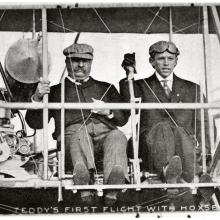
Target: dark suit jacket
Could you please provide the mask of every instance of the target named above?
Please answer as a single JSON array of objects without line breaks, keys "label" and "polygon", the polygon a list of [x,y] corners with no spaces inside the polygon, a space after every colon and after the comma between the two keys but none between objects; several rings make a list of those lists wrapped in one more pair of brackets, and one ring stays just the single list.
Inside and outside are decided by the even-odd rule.
[{"label": "dark suit jacket", "polygon": [[[65,102],[69,103],[88,102],[93,102],[92,99],[93,98],[100,100],[105,92],[109,89],[102,101],[107,102],[122,102],[121,98],[119,94],[114,85],[109,88],[110,85],[109,83],[99,81],[94,79],[91,76],[88,81],[83,83],[82,85],[77,85],[80,99],[80,102],[78,98],[76,87],[74,83],[67,78],[65,80]],[[126,122],[126,118],[121,110],[113,110],[114,118],[110,119],[105,116],[98,115],[93,113],[91,118],[95,118],[95,120],[103,123],[107,125],[113,129],[117,126],[123,126]],[[26,114],[26,121],[31,128],[37,129],[41,129],[43,126],[42,114],[42,110],[28,110]],[[74,110],[68,109],[70,110],[65,110],[65,127],[69,126],[69,125],[78,123],[82,123],[83,121],[82,115],[80,110]],[[55,121],[55,131],[53,137],[56,139],[60,133],[61,125],[61,114],[60,110],[49,110],[49,119],[54,117]],[[49,102],[61,102],[61,84],[51,86],[51,90],[49,96]],[[83,110],[85,120],[89,115],[91,111],[89,110]]]},{"label": "dark suit jacket", "polygon": [[[178,77],[174,74],[173,79],[173,84],[170,101],[166,96],[163,88],[156,76],[156,74],[154,74],[148,78],[138,80],[134,82],[134,87],[135,97],[141,97],[144,103],[158,102],[152,92],[147,85],[148,84],[162,103],[168,102],[177,103],[181,102],[186,103],[191,103],[200,102],[200,87],[196,84],[192,82],[182,79]],[[195,122],[196,120],[196,137],[200,142],[200,136],[201,132],[200,128],[200,111],[198,110],[196,111],[192,109],[174,109],[172,110],[167,110],[175,121],[177,125],[183,127],[186,131],[192,135],[195,135]],[[152,127],[154,125],[161,121],[167,120],[171,121],[167,113],[162,109],[154,109],[152,110],[141,110],[140,127],[140,133],[146,132],[148,133]],[[127,80],[125,79],[120,81],[120,92],[124,102],[130,102],[130,98]],[[124,111],[128,121],[130,114],[129,111]],[[208,134],[208,126],[206,126],[206,134]],[[206,125],[208,125],[207,114],[206,116]]]}]

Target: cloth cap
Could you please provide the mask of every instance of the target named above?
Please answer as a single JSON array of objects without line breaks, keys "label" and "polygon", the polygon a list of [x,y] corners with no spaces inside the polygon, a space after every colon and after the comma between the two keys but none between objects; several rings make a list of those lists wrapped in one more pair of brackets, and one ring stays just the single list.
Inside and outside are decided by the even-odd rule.
[{"label": "cloth cap", "polygon": [[162,53],[166,51],[170,53],[175,54],[178,56],[180,53],[178,49],[174,43],[170,41],[159,41],[150,46],[149,51],[150,56],[154,56],[156,52],[157,53]]},{"label": "cloth cap", "polygon": [[63,50],[63,53],[66,57],[71,58],[73,57],[85,59],[91,59],[92,61],[93,57],[93,49],[90,45],[86,44],[73,44]]}]

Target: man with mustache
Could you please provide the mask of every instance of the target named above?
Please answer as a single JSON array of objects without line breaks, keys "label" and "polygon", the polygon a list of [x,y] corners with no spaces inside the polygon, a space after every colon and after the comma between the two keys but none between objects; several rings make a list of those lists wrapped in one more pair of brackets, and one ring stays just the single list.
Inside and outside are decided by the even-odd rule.
[{"label": "man with mustache", "polygon": [[[157,173],[162,180],[168,183],[187,182],[192,182],[195,176],[201,172],[201,163],[197,160],[201,159],[201,131],[200,110],[190,109],[154,109],[150,110],[141,110],[140,121],[140,133],[139,156],[143,162],[141,163],[142,169],[153,173]],[[150,56],[149,61],[155,70],[154,74],[147,78],[134,81],[134,89],[135,97],[141,97],[142,102],[150,103],[154,102],[159,103],[200,103],[200,87],[196,84],[187,80],[182,79],[177,76],[173,72],[178,60],[179,51],[174,43],[165,41],[160,41],[150,46],[149,51]],[[122,64],[126,72],[128,79],[133,79],[133,74],[135,71],[135,59],[129,54],[127,54]],[[127,78],[120,81],[120,92],[124,102],[130,102],[130,97]],[[206,153],[210,155],[207,121],[207,114],[205,118],[206,132]],[[129,111],[124,111],[127,118],[131,115]],[[205,180],[209,181],[209,177],[206,176]]]},{"label": "man with mustache", "polygon": [[[104,172],[104,184],[124,184],[126,179],[128,179],[127,166],[127,157],[126,152],[127,140],[125,136],[117,127],[125,124],[126,122],[123,112],[120,110],[100,109],[90,110],[65,110],[65,170],[73,172],[73,181],[75,185],[86,185],[94,183],[94,174],[101,168]],[[66,57],[65,63],[67,68],[68,74],[65,80],[65,102],[70,103],[93,102],[101,103],[108,102],[121,102],[120,96],[114,85],[94,79],[90,76],[93,58],[93,48],[87,44],[73,44],[62,51]],[[48,81],[40,81],[32,99],[38,102],[42,101],[44,95],[49,93],[49,102],[61,102],[61,84],[50,87]],[[35,129],[40,129],[43,127],[41,110],[28,110],[26,116],[26,120],[29,126]],[[55,131],[53,136],[58,142],[60,146],[61,118],[61,114],[60,110],[49,110],[49,119],[54,118],[55,122]],[[106,205],[112,205],[116,202],[117,196],[117,190],[108,190],[105,196],[105,201]],[[80,194],[82,201],[91,205],[94,198],[93,192],[87,190],[81,190]]]}]

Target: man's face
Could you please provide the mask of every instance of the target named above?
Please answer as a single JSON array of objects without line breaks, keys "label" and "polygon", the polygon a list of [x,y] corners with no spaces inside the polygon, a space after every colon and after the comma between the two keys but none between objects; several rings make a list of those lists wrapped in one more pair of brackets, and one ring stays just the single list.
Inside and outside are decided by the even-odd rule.
[{"label": "man's face", "polygon": [[166,51],[162,53],[156,53],[154,58],[150,59],[150,62],[151,64],[158,73],[164,78],[168,77],[173,71],[177,63],[178,58],[177,57],[175,54],[172,54]]},{"label": "man's face", "polygon": [[90,75],[91,69],[92,60],[87,59],[77,58],[73,57],[75,58],[66,58],[66,65],[69,76],[76,79],[81,80],[85,79],[86,78]]}]

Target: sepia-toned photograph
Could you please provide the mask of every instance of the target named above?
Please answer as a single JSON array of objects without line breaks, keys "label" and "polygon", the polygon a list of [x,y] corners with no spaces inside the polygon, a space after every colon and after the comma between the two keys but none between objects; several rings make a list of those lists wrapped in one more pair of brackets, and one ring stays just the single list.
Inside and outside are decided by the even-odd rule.
[{"label": "sepia-toned photograph", "polygon": [[220,64],[220,3],[202,3],[116,2],[97,2],[45,3],[8,3],[0,2],[0,193],[0,217],[5,215],[94,214],[131,214],[137,218],[144,214],[158,214],[181,213],[192,214],[196,212],[212,213],[220,211]]}]

